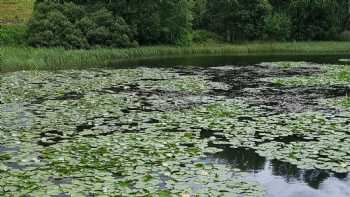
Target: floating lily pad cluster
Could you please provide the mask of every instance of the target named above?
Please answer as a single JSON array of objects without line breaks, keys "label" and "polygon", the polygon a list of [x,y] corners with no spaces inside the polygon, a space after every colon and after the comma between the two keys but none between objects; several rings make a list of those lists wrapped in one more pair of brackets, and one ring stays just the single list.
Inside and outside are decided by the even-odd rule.
[{"label": "floating lily pad cluster", "polygon": [[[270,82],[271,81],[277,84],[288,86],[298,86],[329,85],[341,85],[350,86],[350,65],[333,65],[323,64],[325,65],[318,64],[314,64],[303,62],[278,62],[270,64],[272,67],[276,67],[282,69],[305,68],[316,67],[323,71],[320,74],[316,73],[314,74],[316,75],[306,76],[278,77],[268,78]],[[261,65],[267,65],[266,64]]]},{"label": "floating lily pad cluster", "polygon": [[[139,68],[139,69],[74,71],[46,72],[20,72],[2,75],[1,80],[1,99],[0,152],[0,192],[1,196],[25,195],[34,196],[63,195],[78,196],[113,195],[118,194],[126,196],[189,196],[196,194],[219,196],[227,194],[234,195],[261,196],[264,190],[254,183],[250,183],[231,177],[240,176],[240,172],[220,165],[198,163],[201,157],[205,157],[205,153],[219,150],[208,148],[206,139],[200,139],[196,129],[181,130],[181,126],[175,127],[173,131],[168,131],[167,121],[175,114],[184,114],[181,110],[189,110],[193,107],[216,102],[224,98],[208,94],[211,89],[227,89],[226,85],[209,81],[205,75],[181,75],[172,70]],[[190,148],[185,144],[194,144]],[[176,120],[174,126],[180,121]]]},{"label": "floating lily pad cluster", "polygon": [[348,97],[344,98],[341,102],[341,104],[345,107],[350,108],[350,98]]},{"label": "floating lily pad cluster", "polygon": [[[209,144],[224,144],[233,148],[248,148],[269,159],[274,159],[293,164],[303,169],[325,169],[337,172],[348,172],[350,167],[350,112],[346,108],[336,111],[330,102],[323,109],[292,113],[287,111],[275,113],[259,105],[252,105],[251,101],[254,95],[264,91],[259,87],[247,86],[251,89],[258,89],[246,95],[232,98],[233,84],[227,84],[213,80],[213,75],[221,73],[220,69],[174,69],[139,68],[135,69],[101,70],[70,70],[54,72],[14,72],[0,75],[0,196],[116,196],[264,196],[264,188],[256,183],[248,182],[244,179],[244,171],[223,164],[204,162],[208,156],[222,150]],[[270,70],[286,70],[296,68],[301,69],[311,67],[322,71],[310,76],[299,76],[278,78],[285,81],[288,86],[297,85],[286,81],[300,78],[311,81],[321,75],[331,84],[345,85],[346,77],[333,78],[349,68],[336,65],[329,70],[321,65],[302,63],[270,63],[260,65],[259,69],[268,69],[263,72],[269,76]],[[279,90],[274,92],[284,91],[285,86],[275,86]],[[265,77],[273,83],[275,79]],[[231,71],[237,71],[232,67]]]}]

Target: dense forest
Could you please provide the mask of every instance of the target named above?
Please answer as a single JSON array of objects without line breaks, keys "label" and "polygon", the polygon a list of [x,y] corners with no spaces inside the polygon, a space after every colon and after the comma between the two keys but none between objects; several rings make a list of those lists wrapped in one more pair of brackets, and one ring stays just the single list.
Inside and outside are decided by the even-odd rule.
[{"label": "dense forest", "polygon": [[184,45],[189,45],[193,42],[205,43],[210,41],[229,42],[255,41],[259,40],[278,41],[299,41],[322,40],[336,40],[347,31],[349,16],[349,0],[218,0],[120,0],[116,1],[106,0],[39,0],[35,3],[33,18],[29,21],[27,33],[28,42],[31,46],[42,47],[88,48],[97,47],[129,47],[141,45],[169,44]]}]

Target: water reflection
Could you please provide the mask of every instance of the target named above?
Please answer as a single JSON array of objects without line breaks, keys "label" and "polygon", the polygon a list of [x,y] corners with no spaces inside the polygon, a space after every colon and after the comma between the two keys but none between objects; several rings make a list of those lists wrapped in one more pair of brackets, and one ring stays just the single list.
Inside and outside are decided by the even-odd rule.
[{"label": "water reflection", "polygon": [[276,176],[280,176],[284,178],[287,183],[304,182],[308,184],[311,187],[315,189],[319,189],[321,184],[332,175],[329,172],[322,170],[313,169],[309,170],[302,170],[298,168],[294,165],[288,163],[275,160],[272,161],[269,161],[271,168],[272,172],[271,170],[272,175]]},{"label": "water reflection", "polygon": [[[264,167],[266,160],[264,157],[261,157],[252,150],[251,149],[237,148],[234,149],[230,148],[224,148],[222,152],[216,153],[217,154],[208,155],[208,156],[207,160],[213,163],[225,164],[229,164],[243,171],[255,172],[259,172],[259,171],[264,169]],[[214,147],[218,148],[222,148],[226,145],[217,145]]]},{"label": "water reflection", "polygon": [[[289,163],[276,160],[269,160],[260,156],[252,149],[238,148],[231,148],[230,145],[209,143],[209,146],[219,148],[223,150],[222,152],[208,155],[204,162],[222,164],[227,164],[235,168],[237,168],[249,174],[246,178],[247,180],[257,182],[261,184],[266,188],[267,196],[270,197],[327,197],[350,197],[350,178],[348,173],[334,173],[327,170],[309,169],[300,169],[295,165]],[[201,136],[202,138],[209,135],[209,131],[204,131]]]},{"label": "water reflection", "polygon": [[[294,166],[287,163],[275,161],[267,161],[265,164],[264,169],[256,173],[251,173],[246,179],[250,181],[258,182],[263,185],[266,190],[266,197],[294,197],[296,196],[301,197],[346,197],[350,196],[350,182],[347,178],[338,178],[337,175],[325,171],[315,170],[305,170],[299,169]],[[349,175],[345,174],[346,177]]]},{"label": "water reflection", "polygon": [[7,152],[18,152],[20,148],[21,147],[17,146],[11,147],[11,148],[0,145],[0,153]]}]

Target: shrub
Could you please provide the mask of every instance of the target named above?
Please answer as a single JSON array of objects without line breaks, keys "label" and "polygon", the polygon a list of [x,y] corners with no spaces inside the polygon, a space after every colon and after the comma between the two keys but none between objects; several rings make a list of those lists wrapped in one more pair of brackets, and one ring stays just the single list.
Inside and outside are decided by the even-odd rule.
[{"label": "shrub", "polygon": [[67,3],[61,4],[43,1],[37,4],[34,15],[28,26],[28,44],[35,47],[63,47],[68,49],[97,47],[101,46],[112,47],[127,47],[133,44],[131,31],[125,22],[124,19],[118,16],[114,16],[111,12],[104,8],[102,8],[92,13],[88,13],[83,6],[78,5],[71,3]]},{"label": "shrub", "polygon": [[87,43],[79,29],[77,29],[63,13],[57,10],[54,10],[47,13],[46,18],[42,18],[39,20],[34,20],[29,24],[28,31],[28,43],[33,46],[38,47],[57,47],[61,46],[67,48],[83,48],[87,47]]},{"label": "shrub", "polygon": [[[154,44],[175,44],[186,45],[191,42],[192,23],[192,14],[191,12],[192,0],[119,0],[115,1],[97,0],[55,0],[51,7],[56,7],[55,9],[61,12],[70,19],[71,23],[75,24],[79,23],[80,30],[84,33],[89,35],[88,41],[94,40],[98,41],[97,45],[105,44],[107,43],[101,43],[101,39],[95,37],[98,35],[109,36],[115,32],[121,34],[112,38],[108,37],[107,46],[110,46],[111,39],[116,40],[123,46],[128,45],[128,41],[132,43],[138,42],[145,45]],[[35,12],[41,9],[42,5],[49,0],[36,0]],[[89,24],[93,25],[91,22],[97,23],[97,27],[93,29],[85,27],[81,28],[82,24]],[[99,16],[91,14],[99,10],[105,10],[102,12],[98,12]],[[116,26],[122,28],[116,31]],[[91,21],[84,19],[87,16]],[[45,12],[51,9],[46,8]],[[115,27],[110,28],[111,24]],[[82,18],[82,9],[84,13]],[[107,31],[102,33],[102,30]],[[90,32],[86,32],[88,29]]]},{"label": "shrub", "polygon": [[207,9],[206,14],[207,27],[204,28],[217,33],[224,37],[228,41],[232,42],[238,40],[258,40],[263,38],[264,32],[264,21],[265,17],[269,15],[272,11],[272,7],[268,0],[236,0],[232,1],[224,0],[218,0],[216,1],[208,1]]},{"label": "shrub", "polygon": [[350,31],[347,30],[342,32],[337,36],[337,40],[340,41],[350,41]]},{"label": "shrub", "polygon": [[2,46],[7,45],[5,46],[14,45],[21,45],[25,43],[25,38],[26,26],[22,25],[13,25],[9,26],[0,26],[0,45]]},{"label": "shrub", "polygon": [[88,31],[86,35],[90,45],[108,46],[115,47],[127,47],[131,45],[132,41],[130,38],[131,36],[131,31],[129,27],[123,18],[118,16],[114,17],[112,13],[105,9],[101,9],[90,16],[93,28]]},{"label": "shrub", "polygon": [[333,0],[307,0],[309,1],[301,0],[292,0],[289,6],[289,10],[291,17],[293,30],[292,31],[293,37],[298,40],[327,40],[334,39],[338,34],[341,30],[341,22],[339,18],[338,2]]},{"label": "shrub", "polygon": [[289,17],[285,14],[278,13],[274,13],[272,14],[267,16],[264,20],[264,24],[265,39],[269,40],[282,41],[286,41],[290,39],[291,33],[291,21]]},{"label": "shrub", "polygon": [[223,40],[220,36],[215,33],[204,30],[195,30],[193,33],[193,42],[196,43],[200,43],[198,44],[205,43],[217,43],[222,41]]},{"label": "shrub", "polygon": [[193,34],[190,32],[185,32],[179,35],[181,36],[177,38],[175,42],[175,45],[180,46],[191,46],[193,41]]}]

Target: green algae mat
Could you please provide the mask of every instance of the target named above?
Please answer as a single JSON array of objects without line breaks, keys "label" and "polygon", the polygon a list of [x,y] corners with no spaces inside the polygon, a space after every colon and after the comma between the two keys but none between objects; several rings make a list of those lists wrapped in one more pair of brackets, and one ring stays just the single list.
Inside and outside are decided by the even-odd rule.
[{"label": "green algae mat", "polygon": [[[347,184],[347,174],[350,170],[350,110],[349,106],[350,84],[350,65],[326,65],[301,62],[276,62],[253,65],[204,68],[156,68],[69,70],[52,72],[40,71],[5,73],[0,76],[0,196],[21,196],[25,197],[50,196],[64,197],[121,196],[179,196],[183,197],[198,196],[245,196],[249,197],[282,195],[264,179],[282,180],[286,188],[299,184],[312,189],[303,188],[304,194],[347,196],[350,191],[343,189],[332,192],[327,186],[335,187],[341,184]],[[338,182],[327,183],[331,178]],[[263,181],[258,178],[264,173]],[[285,196],[295,194],[286,192]],[[272,170],[271,175],[265,174]]]}]

